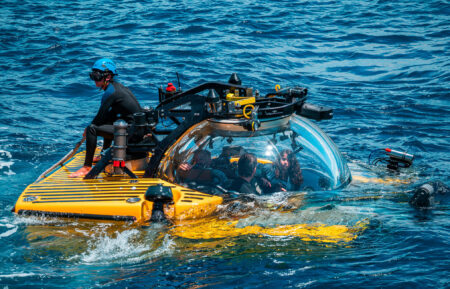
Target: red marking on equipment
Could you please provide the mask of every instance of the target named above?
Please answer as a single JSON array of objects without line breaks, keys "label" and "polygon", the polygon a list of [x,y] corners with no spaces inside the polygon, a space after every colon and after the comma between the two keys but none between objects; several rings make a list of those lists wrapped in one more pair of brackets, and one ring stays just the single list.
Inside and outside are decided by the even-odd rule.
[{"label": "red marking on equipment", "polygon": [[386,148],[385,151],[387,152],[391,152],[392,150],[390,148]]},{"label": "red marking on equipment", "polygon": [[125,167],[125,161],[113,161],[113,166],[116,167],[123,167],[121,168]]}]

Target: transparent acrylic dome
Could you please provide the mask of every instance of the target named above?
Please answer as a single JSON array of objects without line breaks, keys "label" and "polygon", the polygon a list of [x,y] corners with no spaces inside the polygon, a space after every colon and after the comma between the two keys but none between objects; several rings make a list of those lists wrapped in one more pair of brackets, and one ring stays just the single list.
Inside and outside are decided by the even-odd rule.
[{"label": "transparent acrylic dome", "polygon": [[[158,169],[158,177],[173,182],[195,189],[199,189],[199,184],[206,192],[212,192],[209,188],[219,185],[224,188],[237,176],[237,163],[239,156],[246,152],[254,154],[258,160],[258,168],[256,176],[261,172],[261,167],[274,165],[283,150],[288,150],[294,154],[300,165],[303,181],[297,190],[319,191],[339,189],[347,185],[351,179],[350,170],[334,142],[318,127],[307,119],[294,115],[285,118],[262,122],[258,131],[252,132],[243,128],[242,120],[221,120],[211,119],[200,122],[189,129],[165,154]],[[189,169],[200,168],[192,171],[192,176],[187,176],[184,169],[187,163]],[[204,157],[207,161],[201,161]]]}]

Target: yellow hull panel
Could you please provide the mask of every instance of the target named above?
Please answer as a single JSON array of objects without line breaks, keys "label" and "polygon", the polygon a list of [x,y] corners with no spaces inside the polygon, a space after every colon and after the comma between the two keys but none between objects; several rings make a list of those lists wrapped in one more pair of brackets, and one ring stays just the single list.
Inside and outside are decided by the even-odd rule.
[{"label": "yellow hull panel", "polygon": [[77,170],[83,165],[85,152],[80,152],[63,166],[56,170],[47,177],[37,181],[26,188],[19,198],[15,206],[14,211],[19,214],[30,215],[48,215],[94,219],[123,220],[145,222],[150,219],[153,203],[145,200],[144,196],[148,186],[160,184],[172,188],[173,204],[165,206],[164,210],[167,216],[175,220],[206,217],[215,212],[217,206],[224,201],[221,197],[210,195],[167,182],[156,178],[142,178],[144,171],[133,172],[140,178],[132,179],[127,176],[111,177],[101,173],[97,179],[89,180],[68,177],[71,173]]}]

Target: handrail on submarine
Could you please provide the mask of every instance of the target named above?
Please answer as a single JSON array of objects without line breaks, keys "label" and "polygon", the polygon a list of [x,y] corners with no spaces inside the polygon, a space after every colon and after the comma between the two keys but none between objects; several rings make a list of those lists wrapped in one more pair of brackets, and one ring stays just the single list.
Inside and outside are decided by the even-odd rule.
[{"label": "handrail on submarine", "polygon": [[[331,119],[333,115],[333,109],[328,107],[314,105],[306,102],[308,89],[301,87],[290,87],[282,89],[276,89],[263,96],[253,93],[253,88],[234,83],[212,82],[206,82],[185,91],[180,91],[172,93],[165,92],[159,87],[159,104],[154,108],[145,109],[140,113],[133,115],[134,123],[128,125],[127,147],[126,148],[127,154],[143,154],[152,153],[151,157],[143,177],[148,178],[155,177],[158,166],[167,149],[187,130],[194,125],[208,118],[240,119],[244,128],[250,131],[258,129],[260,121],[297,114],[315,120]],[[119,159],[110,148],[103,155],[104,160],[100,162],[86,175],[84,179],[93,179],[110,163],[123,169],[125,160],[123,156]],[[159,122],[168,118],[178,126],[168,130],[158,130],[156,127]],[[253,105],[252,113],[243,113],[247,104]],[[133,178],[137,177],[131,171],[117,169],[128,174]],[[162,140],[158,140],[157,135],[166,135]],[[209,91],[207,95],[199,94],[205,91]],[[176,117],[182,117],[184,121],[179,121]]]}]

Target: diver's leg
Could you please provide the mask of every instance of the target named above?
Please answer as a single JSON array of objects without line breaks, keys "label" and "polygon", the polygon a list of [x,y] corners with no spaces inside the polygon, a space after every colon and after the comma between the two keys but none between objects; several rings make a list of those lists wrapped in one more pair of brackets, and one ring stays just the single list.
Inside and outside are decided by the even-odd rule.
[{"label": "diver's leg", "polygon": [[[106,138],[104,138],[104,140],[102,148],[101,154],[107,149],[111,146],[113,139],[111,138],[112,139]],[[103,155],[98,155],[93,158],[93,162],[96,163],[100,161],[102,156]]]},{"label": "diver's leg", "polygon": [[97,139],[96,126],[91,124],[86,129],[86,154],[85,159],[84,166],[92,166],[93,158],[97,144]]},{"label": "diver's leg", "polygon": [[104,139],[102,150],[103,151],[110,147],[113,141],[114,135],[114,126],[112,125],[104,125],[100,126],[97,126],[96,128],[97,134],[98,136],[102,136]]},{"label": "diver's leg", "polygon": [[[99,126],[91,125],[91,129],[95,130],[94,134],[98,136],[102,136],[104,139],[102,150],[103,151],[110,147],[112,143],[114,135],[114,126],[112,125],[103,125]],[[93,158],[93,162],[98,162],[101,158],[101,156],[96,156],[98,157]],[[93,151],[95,154],[95,149],[97,145],[96,139],[95,141],[95,146],[93,147]],[[92,151],[89,152],[92,153]]]},{"label": "diver's leg", "polygon": [[92,125],[95,129],[97,136],[101,136],[104,138],[109,140],[110,141],[109,144],[111,144],[113,139],[114,133],[114,126],[112,125],[106,124],[108,125],[104,125],[98,126]]},{"label": "diver's leg", "polygon": [[86,156],[84,166],[92,166],[93,158],[97,144],[97,136],[102,136],[105,140],[103,147],[105,150],[105,142],[107,146],[106,148],[110,146],[112,142],[113,137],[114,129],[113,125],[105,125],[97,126],[92,124],[87,128],[86,137]]},{"label": "diver's leg", "polygon": [[104,125],[98,126],[91,124],[86,129],[86,154],[85,159],[84,166],[77,171],[68,176],[71,177],[84,177],[90,170],[92,166],[95,152],[97,144],[97,136],[101,136],[104,137],[107,146],[110,146],[113,138],[114,129],[113,125]]},{"label": "diver's leg", "polygon": [[113,139],[111,138],[104,138],[104,140],[102,150],[103,151],[107,149],[111,146]]},{"label": "diver's leg", "polygon": [[94,158],[95,149],[97,148],[97,136],[101,136],[104,140],[103,145],[103,150],[104,150],[110,147],[114,137],[114,126],[110,124],[99,125],[99,126],[91,124],[88,128],[86,135],[86,158],[84,161],[84,166],[92,166],[92,162]]},{"label": "diver's leg", "polygon": [[97,143],[97,136],[95,127],[96,126],[92,124],[85,128],[86,140],[86,152],[84,165],[78,170],[69,175],[69,179],[70,178],[84,177],[91,169],[93,161],[93,157],[95,152],[95,150]]}]

